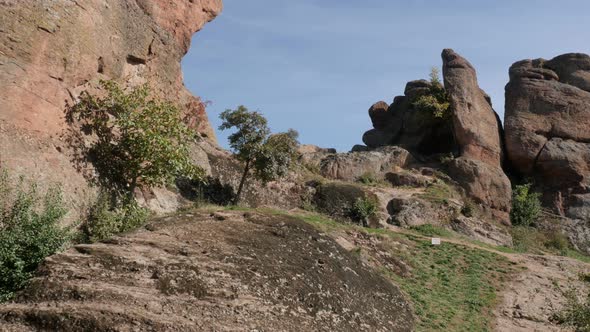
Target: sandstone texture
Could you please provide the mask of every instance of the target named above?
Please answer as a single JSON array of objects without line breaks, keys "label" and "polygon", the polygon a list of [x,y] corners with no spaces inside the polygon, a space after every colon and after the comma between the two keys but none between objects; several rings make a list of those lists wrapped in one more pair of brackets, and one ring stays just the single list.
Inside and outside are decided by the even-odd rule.
[{"label": "sandstone texture", "polygon": [[573,53],[558,56],[550,60],[540,59],[518,61],[510,69],[510,81],[506,87],[506,102],[505,123],[507,155],[514,171],[524,178],[533,179],[536,190],[542,193],[544,205],[555,213],[561,215],[560,226],[576,249],[590,252],[590,133],[588,129],[590,122],[590,55]]},{"label": "sandstone texture", "polygon": [[466,158],[479,160],[497,168],[501,168],[502,150],[500,131],[501,125],[498,118],[493,109],[489,97],[478,85],[475,69],[468,61],[449,48],[442,51],[443,67],[443,73],[445,89],[451,102],[454,136],[459,149],[459,156]]},{"label": "sandstone texture", "polygon": [[539,190],[543,192],[545,204],[560,214],[573,219],[590,220],[590,129],[590,56],[583,54],[565,54],[550,60],[539,59],[518,61],[510,69],[510,81],[506,87],[506,103],[505,124],[507,153],[513,168],[524,177],[533,178]]},{"label": "sandstone texture", "polygon": [[367,267],[353,254],[346,251],[331,238],[298,219],[290,217],[238,212],[200,213],[165,218],[151,223],[141,230],[100,244],[80,245],[46,260],[30,287],[20,294],[15,302],[0,306],[0,329],[4,331],[263,331],[412,331],[414,323],[410,307],[397,287]]},{"label": "sandstone texture", "polygon": [[364,152],[353,152],[341,154],[331,154],[324,157],[319,163],[320,169],[320,174],[326,178],[347,181],[357,181],[361,176],[369,174],[379,179],[384,178],[385,174],[397,168],[404,167],[412,162],[412,157],[408,151],[398,147],[392,146],[390,147],[383,147],[375,150]]},{"label": "sandstone texture", "polygon": [[[386,103],[382,101],[375,103],[368,111],[374,128],[364,133],[363,142],[371,149],[393,145],[406,149],[416,161],[413,166],[422,163],[427,166],[434,164],[438,168],[447,170],[455,182],[463,188],[468,196],[489,210],[493,218],[505,224],[509,224],[509,213],[511,205],[511,188],[510,181],[503,171],[504,157],[502,128],[498,116],[493,109],[490,98],[478,85],[476,71],[469,62],[451,49],[446,49],[442,52],[444,87],[450,106],[448,115],[436,117],[426,112],[414,109],[413,103],[418,97],[430,94],[434,83],[430,81],[420,80],[408,82],[403,95],[395,97],[392,104],[386,108]],[[409,180],[389,176],[394,184]]]},{"label": "sandstone texture", "polygon": [[18,175],[27,175],[42,183],[59,182],[63,184],[67,198],[79,203],[81,198],[90,195],[84,178],[75,170],[70,161],[68,145],[63,136],[66,128],[64,113],[66,103],[73,103],[82,90],[95,88],[99,79],[112,79],[128,86],[149,83],[157,96],[171,100],[185,111],[192,124],[205,136],[214,141],[215,137],[207,119],[203,103],[196,97],[190,94],[183,84],[180,61],[189,48],[191,36],[222,10],[222,0],[136,0],[88,0],[66,1],[0,0],[0,163]]}]

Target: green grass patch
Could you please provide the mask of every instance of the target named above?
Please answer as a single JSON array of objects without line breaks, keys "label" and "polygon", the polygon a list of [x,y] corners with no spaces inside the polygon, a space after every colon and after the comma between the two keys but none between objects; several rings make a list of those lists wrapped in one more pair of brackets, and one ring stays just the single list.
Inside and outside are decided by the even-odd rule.
[{"label": "green grass patch", "polygon": [[457,235],[453,232],[444,228],[437,226],[429,224],[423,224],[425,225],[416,226],[409,228],[424,236],[431,237],[441,237],[452,238],[456,236]]},{"label": "green grass patch", "polygon": [[496,294],[502,282],[506,280],[511,270],[510,263],[506,258],[490,252],[444,242],[441,246],[433,246],[427,241],[418,241],[415,246],[406,252],[397,254],[402,256],[402,260],[411,266],[411,277],[404,277],[388,272],[389,277],[408,295],[414,305],[415,312],[418,318],[417,331],[491,331],[492,311],[496,303]]},{"label": "green grass patch", "polygon": [[[363,232],[379,236],[383,241],[391,241],[392,244],[403,242],[403,246],[393,246],[390,253],[410,267],[409,275],[402,276],[382,266],[379,271],[398,285],[412,303],[418,320],[416,331],[489,331],[492,327],[492,311],[496,304],[496,295],[503,282],[507,280],[514,268],[506,258],[488,251],[445,242],[438,246],[433,246],[421,236],[435,235],[443,237],[455,237],[453,232],[431,225],[426,225],[415,228],[416,235],[398,233],[384,229],[370,229],[338,223],[320,214],[299,214],[300,218],[324,231],[343,230]],[[365,251],[357,247],[355,254],[364,255]]]}]

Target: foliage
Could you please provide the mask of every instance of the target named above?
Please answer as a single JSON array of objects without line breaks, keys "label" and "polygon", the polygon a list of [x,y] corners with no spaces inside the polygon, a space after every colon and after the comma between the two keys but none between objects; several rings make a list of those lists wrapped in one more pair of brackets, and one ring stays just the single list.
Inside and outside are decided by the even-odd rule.
[{"label": "foliage", "polygon": [[137,228],[145,223],[150,214],[149,210],[139,206],[135,200],[124,197],[122,198],[115,194],[102,190],[96,202],[90,209],[86,220],[82,227],[85,236],[85,240],[89,242],[95,242],[105,240],[117,234],[129,231]]},{"label": "foliage", "polygon": [[445,237],[450,238],[454,236],[453,232],[443,228],[442,227],[430,224],[425,224],[423,225],[415,226],[411,227],[411,229],[416,231],[420,234],[429,237],[434,237],[436,236],[441,237]]},{"label": "foliage", "polygon": [[418,111],[423,112],[426,114],[430,114],[436,118],[446,118],[450,116],[449,112],[450,102],[443,85],[439,78],[439,71],[436,67],[432,67],[430,75],[430,91],[426,94],[417,97],[412,103],[413,108]]},{"label": "foliage", "polygon": [[12,297],[13,293],[24,287],[40,263],[47,257],[65,248],[73,236],[69,228],[60,228],[59,224],[67,213],[63,201],[60,187],[52,187],[42,197],[34,184],[26,185],[22,177],[16,184],[10,180],[8,174],[4,171],[0,176],[0,302],[7,300]]},{"label": "foliage", "polygon": [[295,158],[298,145],[297,139],[298,133],[291,128],[288,132],[273,134],[267,138],[258,154],[256,156],[254,164],[255,177],[266,183],[287,175],[291,164]]},{"label": "foliage", "polygon": [[291,129],[285,133],[270,134],[270,130],[267,125],[267,121],[259,112],[252,112],[242,105],[235,110],[227,110],[221,113],[220,117],[222,121],[219,130],[236,129],[228,138],[230,145],[238,160],[242,161],[245,165],[243,174],[235,197],[234,204],[238,204],[245,181],[252,169],[254,177],[266,183],[280,178],[288,173],[291,163],[295,157],[298,144],[297,139],[298,133]]},{"label": "foliage", "polygon": [[203,180],[182,179],[178,179],[176,183],[183,197],[194,201],[197,207],[202,204],[212,204],[222,206],[228,206],[235,198],[235,193],[231,185],[222,183],[219,178],[208,177]]},{"label": "foliage", "polygon": [[78,124],[84,133],[95,137],[89,147],[84,147],[84,141],[80,140],[77,143],[82,159],[91,161],[97,173],[93,179],[104,187],[132,194],[136,186],[148,187],[170,183],[178,176],[185,176],[193,178],[201,178],[204,171],[192,164],[189,154],[189,145],[195,134],[188,126],[183,123],[179,109],[170,103],[151,98],[148,86],[144,85],[126,92],[113,81],[101,81],[101,85],[107,96],[101,97],[94,96],[86,91],[82,93],[78,102],[67,110],[67,119],[70,124]]},{"label": "foliage", "polygon": [[474,217],[477,209],[475,204],[470,200],[466,200],[464,203],[464,204],[461,209],[461,214],[462,214],[467,217]]},{"label": "foliage", "polygon": [[540,215],[541,211],[541,204],[539,199],[540,195],[532,191],[530,183],[523,185],[516,185],[513,190],[512,205],[512,209],[510,215],[511,220],[513,225],[526,226],[530,226],[534,224]]},{"label": "foliage", "polygon": [[354,203],[350,210],[350,215],[351,219],[361,223],[363,226],[367,226],[369,223],[369,219],[375,216],[377,211],[377,204],[376,200],[368,197],[359,197]]},{"label": "foliage", "polygon": [[577,332],[590,332],[590,293],[587,293],[581,300],[578,296],[579,293],[573,289],[570,290],[565,292],[565,296],[567,300],[564,309],[553,317],[560,324],[572,327]]},{"label": "foliage", "polygon": [[357,178],[357,182],[361,183],[365,185],[371,186],[375,186],[379,182],[374,174],[370,172],[366,172]]}]

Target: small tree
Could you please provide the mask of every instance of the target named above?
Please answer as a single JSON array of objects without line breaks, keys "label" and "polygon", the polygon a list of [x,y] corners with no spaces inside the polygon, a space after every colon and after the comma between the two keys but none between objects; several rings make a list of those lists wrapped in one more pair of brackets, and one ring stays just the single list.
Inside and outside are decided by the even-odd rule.
[{"label": "small tree", "polygon": [[151,98],[149,89],[146,84],[127,92],[123,91],[114,81],[100,81],[101,86],[106,92],[106,97],[96,97],[85,91],[81,94],[79,102],[68,109],[67,120],[71,123],[78,122],[85,133],[95,136],[90,146],[81,148],[82,157],[91,161],[97,173],[96,181],[105,188],[114,191],[127,193],[130,199],[134,191],[137,186],[148,187],[170,183],[176,176],[184,176],[194,178],[201,178],[204,172],[192,163],[189,154],[189,145],[196,134],[182,122],[180,110],[170,103]]},{"label": "small tree", "polygon": [[449,116],[450,102],[443,85],[439,77],[439,71],[437,67],[432,67],[431,72],[429,76],[431,85],[428,93],[420,96],[411,102],[414,109],[433,115],[436,118],[445,118]]},{"label": "small tree", "polygon": [[239,202],[245,181],[252,170],[255,177],[265,183],[281,177],[287,174],[291,163],[295,155],[298,144],[297,139],[298,133],[291,129],[285,133],[270,134],[266,119],[259,112],[250,112],[245,106],[240,106],[235,110],[227,110],[221,113],[220,118],[224,121],[218,129],[223,130],[234,128],[238,130],[228,137],[231,149],[235,152],[236,158],[244,163],[244,169],[234,201],[237,206]]},{"label": "small tree", "polygon": [[526,184],[522,185],[516,185],[513,190],[512,203],[512,207],[510,217],[513,225],[530,226],[536,222],[541,213],[541,209],[540,194],[532,191],[531,184]]}]

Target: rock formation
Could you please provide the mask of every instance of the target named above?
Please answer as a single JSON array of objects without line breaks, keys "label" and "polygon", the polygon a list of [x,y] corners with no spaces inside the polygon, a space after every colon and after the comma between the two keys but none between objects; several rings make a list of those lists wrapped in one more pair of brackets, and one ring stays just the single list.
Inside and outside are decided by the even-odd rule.
[{"label": "rock formation", "polygon": [[[507,154],[513,168],[521,177],[533,179],[538,190],[542,192],[544,203],[558,214],[576,220],[574,228],[579,228],[582,221],[590,224],[590,56],[583,54],[565,54],[550,60],[539,59],[518,61],[510,69],[510,81],[506,87],[506,101],[505,124]],[[586,247],[590,250],[590,237],[576,243],[586,242]],[[578,231],[572,238],[578,237],[585,232]]]},{"label": "rock formation", "polygon": [[396,286],[363,264],[357,256],[345,250],[326,234],[321,233],[312,226],[292,217],[233,212],[216,212],[167,217],[131,234],[99,244],[80,245],[48,259],[41,268],[38,276],[14,303],[0,306],[0,330],[17,331],[209,331],[214,330],[235,331],[239,330],[280,331],[412,331],[414,325],[410,306]]},{"label": "rock formation", "polygon": [[489,96],[479,87],[475,70],[471,64],[451,49],[446,49],[442,51],[444,88],[450,103],[450,114],[440,117],[415,109],[414,102],[418,97],[430,94],[434,83],[424,80],[411,81],[406,85],[404,96],[397,96],[389,107],[382,101],[373,105],[368,111],[374,128],[364,134],[363,141],[371,149],[387,145],[398,145],[408,150],[417,160],[437,162],[443,157],[454,156],[446,161],[446,166],[455,181],[465,189],[467,195],[476,202],[488,208],[493,216],[505,224],[509,223],[511,192],[510,181],[502,170],[503,160],[503,141],[501,127],[498,116],[493,110]]},{"label": "rock formation", "polygon": [[395,97],[392,104],[388,106],[382,101],[376,103],[368,110],[374,129],[367,131],[363,136],[363,141],[370,149],[390,145],[397,145],[406,149],[416,156],[426,156],[434,154],[445,154],[452,153],[455,149],[455,145],[450,122],[414,110],[412,103],[415,98],[429,93],[431,82],[424,80],[407,82],[404,95]]},{"label": "rock formation", "polygon": [[169,99],[184,109],[200,132],[211,140],[215,140],[202,104],[198,98],[191,95],[183,85],[180,61],[189,48],[191,36],[223,9],[221,0],[180,1],[157,0],[107,0],[61,1],[9,0],[0,2],[0,163],[20,174],[26,174],[37,179],[40,183],[61,182],[69,199],[78,201],[87,194],[85,181],[70,163],[67,143],[62,136],[66,127],[63,116],[66,103],[74,102],[81,90],[95,87],[99,79],[112,79],[131,86],[148,82],[158,96]]}]

